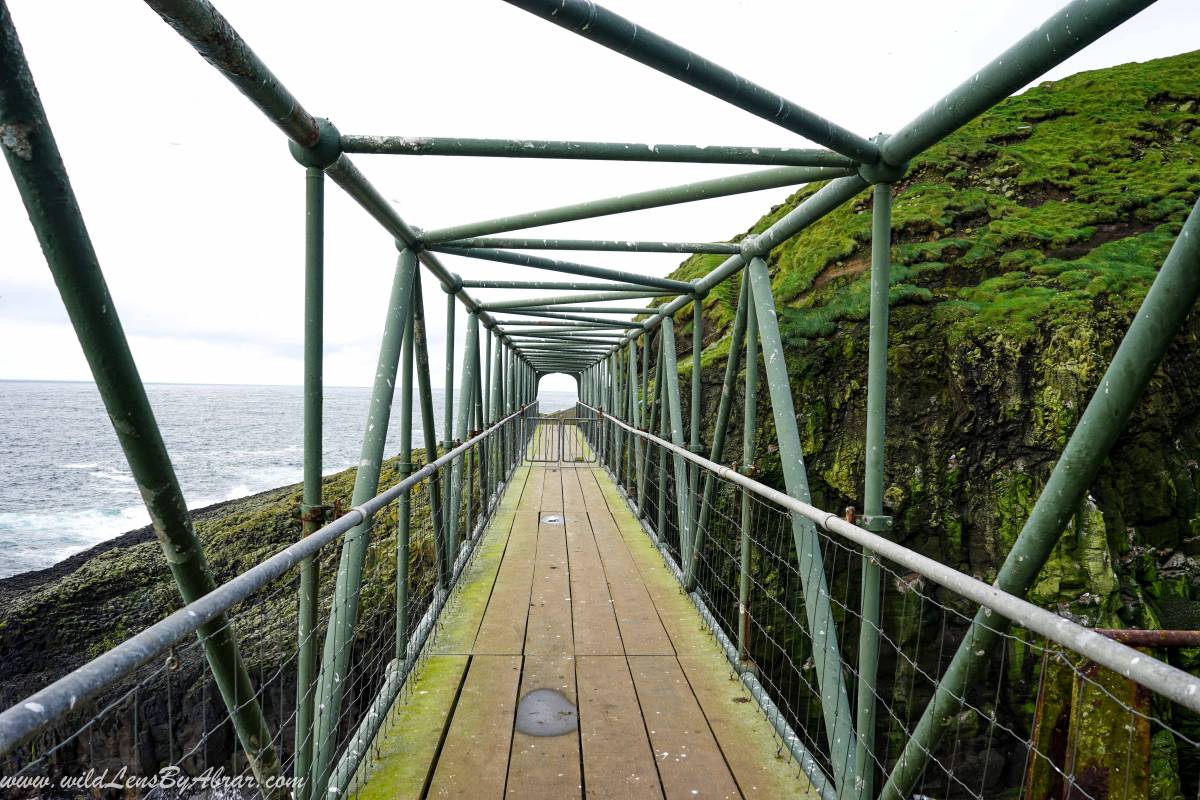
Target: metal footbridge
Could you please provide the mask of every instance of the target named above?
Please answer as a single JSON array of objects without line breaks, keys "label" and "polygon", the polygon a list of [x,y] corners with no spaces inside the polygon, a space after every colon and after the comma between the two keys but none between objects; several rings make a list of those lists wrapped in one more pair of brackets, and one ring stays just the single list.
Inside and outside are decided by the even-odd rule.
[{"label": "metal footbridge", "polygon": [[[197,775],[216,766],[262,797],[589,797],[1050,798],[1152,797],[1152,745],[1166,736],[1178,760],[1200,757],[1181,720],[1200,711],[1200,678],[1169,665],[1154,638],[1092,629],[1024,600],[1200,293],[1200,210],[1193,209],[994,580],[987,583],[897,543],[883,502],[892,191],[914,157],[1146,7],[1152,0],[1074,0],[901,129],[869,140],[587,0],[507,0],[514,6],[797,134],[796,148],[351,135],[307,111],[221,14],[205,0],[146,0],[148,5],[285,134],[306,196],[304,481],[294,543],[221,584],[215,582],[120,323],[120,301],[109,290],[10,14],[0,0],[0,144],[143,498],[182,601],[177,610],[0,713],[0,793],[49,784],[85,766],[108,767],[133,757],[142,772]],[[793,395],[768,264],[772,251],[835,209],[867,192],[872,220],[869,355],[861,509],[824,511],[812,504]],[[696,162],[764,167],[741,174],[424,231],[401,218],[354,162],[355,154]],[[325,189],[332,180],[396,241],[393,279],[352,499],[343,510],[324,497],[321,476]],[[537,227],[816,181],[821,186],[759,233],[731,243],[532,238]],[[705,298],[718,289],[738,297],[715,412],[706,422],[701,381]],[[611,251],[724,255],[709,273],[689,282],[538,254],[544,250],[598,261]],[[1016,647],[1041,659],[1036,702],[1057,712],[1028,723],[1005,702],[1005,656]],[[462,311],[466,346],[446,349],[444,405],[434,408],[425,301],[443,293],[451,343]],[[564,416],[539,413],[537,382],[551,372],[576,377],[580,402]],[[443,263],[447,257],[481,260],[515,274],[553,273],[552,278],[465,280]],[[941,615],[941,636],[911,647],[895,629],[913,614]],[[764,484],[756,463],[769,446],[783,468],[778,486]],[[399,426],[399,457],[384,458],[388,426]],[[758,441],[764,421],[775,440]]]}]

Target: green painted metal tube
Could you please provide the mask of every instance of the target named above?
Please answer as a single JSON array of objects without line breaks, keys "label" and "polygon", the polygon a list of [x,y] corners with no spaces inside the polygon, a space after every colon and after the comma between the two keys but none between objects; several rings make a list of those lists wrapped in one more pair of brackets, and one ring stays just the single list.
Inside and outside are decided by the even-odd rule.
[{"label": "green painted metal tube", "polygon": [[298,102],[236,33],[222,15],[207,0],[146,0],[147,4],[198,51],[206,60],[220,71],[291,139],[304,146],[314,146],[320,137],[317,121],[302,108]]},{"label": "green painted metal tube", "polygon": [[[642,330],[641,324],[618,320],[554,311],[542,311],[535,308],[512,309],[508,313],[514,315],[567,320],[581,322],[590,322],[607,328],[628,330],[633,329]],[[554,306],[545,306],[550,309],[557,308]],[[518,321],[522,324],[529,324],[523,321]],[[502,320],[497,324],[503,324]]]},{"label": "green painted metal tube", "polygon": [[[306,168],[305,293],[304,384],[304,448],[302,514],[302,536],[309,536],[323,525],[322,502],[323,320],[324,174],[319,168]],[[293,768],[298,783],[297,800],[306,800],[308,774],[311,767],[317,644],[315,638],[317,627],[319,581],[319,564],[313,557],[301,561],[297,620],[297,696]]]},{"label": "green painted metal tube", "polygon": [[[607,291],[534,298],[525,298],[492,302],[482,306],[488,311],[500,311],[533,306],[537,307],[611,301],[618,301],[657,297],[674,294],[675,290],[649,290],[643,286],[633,291]],[[684,282],[682,291],[691,292],[691,285]]]},{"label": "green painted metal tube", "polygon": [[[669,439],[670,433],[665,385],[675,377],[666,377],[665,366],[666,339],[660,333],[658,362],[655,377],[655,391],[658,407],[658,433],[661,438]],[[657,455],[657,480],[655,534],[659,546],[666,544],[666,488],[667,480],[666,453],[660,449]]]},{"label": "green painted metal tube", "polygon": [[[641,338],[641,346],[642,350],[641,363],[639,409],[639,419],[646,430],[650,429],[653,424],[653,408],[649,396],[649,368],[650,336],[647,332]],[[650,448],[642,445],[639,450],[637,498],[637,513],[639,520],[644,519],[646,508],[646,486],[649,468],[649,458]]]},{"label": "green painted metal tube", "polygon": [[[630,341],[628,345],[628,372],[629,376],[627,402],[629,410],[628,417],[630,424],[637,428],[641,428],[642,424],[641,409],[639,403],[639,392],[638,345],[636,341]],[[643,446],[640,437],[630,437],[633,451],[632,455],[634,478],[633,484],[636,502],[640,504],[642,499],[640,494],[643,484],[642,460]]]},{"label": "green painted metal tube", "polygon": [[588,0],[506,0],[511,4],[637,61],[748,112],[856,160],[873,163],[879,159],[878,148],[871,142],[744,78],[687,49]]},{"label": "green painted metal tube", "polygon": [[[663,371],[661,375],[665,397],[665,405],[669,416],[671,440],[674,444],[684,446],[685,437],[682,420],[673,318],[664,318],[661,333],[663,352]],[[676,508],[680,541],[680,558],[690,558],[689,497],[688,469],[683,459],[675,454],[673,462],[676,490]]]},{"label": "green painted metal tube", "polygon": [[[0,125],[4,155],[131,471],[150,516],[164,557],[185,603],[193,602],[216,587],[116,310],[7,7],[0,2]],[[280,776],[280,767],[261,709],[226,615],[221,614],[197,630],[204,652],[240,742],[260,786]]]},{"label": "green painted metal tube", "polygon": [[1074,0],[973,75],[950,93],[887,139],[882,148],[883,159],[890,164],[902,164],[942,139],[963,125],[1149,6],[1155,0]]},{"label": "green painted metal tube", "polygon": [[[493,411],[491,403],[492,389],[491,383],[493,336],[491,329],[485,329],[485,347],[483,355],[482,384],[481,398],[483,410],[483,419],[486,428],[494,423]],[[485,498],[491,498],[493,492],[492,473],[493,460],[491,439],[483,445],[484,456],[482,467],[482,478]]]},{"label": "green painted metal tube", "polygon": [[762,165],[775,166],[851,166],[856,162],[838,153],[819,149],[731,146],[701,146],[681,144],[655,144],[445,137],[425,137],[342,135],[341,140],[343,148],[347,153],[591,160]]},{"label": "green painted metal tube", "polygon": [[[473,314],[468,314],[463,355],[463,366],[455,426],[458,441],[465,441],[469,438],[470,416],[473,405],[472,391],[475,383],[473,352],[478,348],[478,318]],[[463,485],[463,460],[459,459],[452,468],[448,521],[448,549],[450,564],[459,557],[458,511],[462,497]]]},{"label": "green painted metal tube", "polygon": [[[891,184],[875,184],[872,215],[870,311],[865,444],[864,512],[868,520],[879,519],[883,513],[890,274],[891,212]],[[881,574],[877,555],[870,550],[862,553],[860,621],[856,700],[857,710],[856,773],[858,777],[858,797],[866,800],[873,797],[875,762],[876,681],[879,655],[881,624]],[[868,522],[869,529],[878,530]]]},{"label": "green painted metal tube", "polygon": [[[701,357],[703,346],[703,300],[697,296],[693,303],[691,393],[689,405],[689,443],[691,452],[698,454],[701,452],[700,436],[702,388],[701,381]],[[699,469],[695,464],[688,464],[688,472],[689,497],[688,495],[691,551],[688,561],[681,558],[680,563],[693,563],[697,557],[696,540],[696,525],[698,521],[699,479]]]},{"label": "green painted metal tube", "polygon": [[[426,464],[431,464],[438,458],[436,425],[434,417],[430,365],[428,353],[428,338],[425,324],[422,280],[419,269],[414,275],[412,308],[414,356],[420,406]],[[429,478],[427,491],[435,548],[435,556],[438,588],[442,591],[447,590],[453,565],[448,560],[442,506],[442,473],[439,469]]]},{"label": "green painted metal tube", "polygon": [[[462,279],[462,286],[469,288],[505,289],[564,290],[582,291],[587,290],[596,290],[634,292],[647,292],[646,287],[642,285],[602,281],[534,281],[524,280]],[[654,292],[653,296],[661,296],[662,292]]]},{"label": "green painted metal tube", "polygon": [[836,167],[780,167],[588,201],[429,231],[422,236],[425,244],[432,244],[605,216],[812,182],[853,174],[852,168]]},{"label": "green painted metal tube", "polygon": [[[818,535],[812,522],[793,512],[791,516],[794,542],[803,589],[804,607],[817,665],[816,675],[835,782],[842,797],[855,796],[854,754],[856,746],[852,714],[842,670],[842,663]],[[766,261],[756,257],[749,264],[747,272],[755,305],[763,358],[787,494],[808,504],[811,499],[792,397],[786,361]]]},{"label": "green painted metal tube", "polygon": [[[483,343],[477,340],[477,345],[473,353],[475,383],[472,392],[473,402],[472,429],[481,430],[487,427],[485,411],[484,367],[482,354]],[[477,475],[472,474],[472,480],[476,481],[479,497],[481,517],[486,517],[489,511],[488,496],[484,480],[487,468],[487,455],[485,445],[480,445],[475,450],[475,458],[477,462]],[[467,525],[468,534],[473,532],[473,526]]]},{"label": "green painted metal tube", "polygon": [[[343,540],[318,682],[310,798],[323,797],[332,764],[354,634],[358,619],[359,593],[371,525],[369,517],[351,530]],[[413,281],[417,270],[416,256],[407,248],[399,254],[395,270],[358,466],[351,501],[352,506],[360,505],[377,493],[404,331],[411,302]]]},{"label": "green painted metal tube", "polygon": [[708,243],[702,242],[681,242],[659,241],[515,238],[493,237],[478,237],[448,241],[444,245],[461,248],[541,249],[568,251],[617,252],[735,254],[741,252],[739,243],[723,242]]},{"label": "green painted metal tube", "polygon": [[[1197,201],[1112,360],[1081,417],[992,585],[1019,598],[1028,593],[1069,520],[1074,516],[1162,358],[1200,296],[1200,205]],[[907,797],[924,768],[928,754],[949,725],[948,720],[968,684],[988,663],[993,648],[1009,625],[1004,620],[981,610],[975,617],[880,795],[881,799]]]},{"label": "green painted metal tube", "polygon": [[[408,628],[410,615],[408,586],[409,577],[411,517],[411,490],[406,490],[398,500],[397,516],[396,573],[396,604],[397,608],[395,657],[402,661],[406,656],[408,644]],[[398,478],[402,481],[412,473],[412,436],[414,353],[414,310],[410,307],[406,322],[401,354],[399,453]]]},{"label": "green painted metal tube", "polygon": [[[455,297],[452,292],[447,292],[446,303],[446,312],[445,367],[443,390],[443,434],[442,447],[447,451],[453,447],[454,371],[455,329],[455,316],[456,308]],[[447,533],[447,562],[453,565],[455,554],[453,547],[455,535],[455,527],[451,522],[451,517],[457,514],[451,498],[452,481],[443,481],[443,528]]]},{"label": "green painted metal tube", "polygon": [[[521,252],[486,248],[461,248],[431,244],[431,249],[437,252],[537,269],[596,278],[606,278],[625,283],[666,290],[678,293],[692,292],[691,284],[681,281],[602,267],[543,257]],[[636,295],[612,295],[607,299],[630,299]],[[537,301],[543,305],[553,303],[551,299]],[[568,302],[588,302],[581,297]],[[494,304],[484,307],[494,311]]]},{"label": "green painted metal tube", "polygon": [[[758,386],[758,330],[756,306],[749,294],[748,279],[743,274],[743,285],[747,294],[745,341],[745,377],[742,462],[742,470],[744,474],[752,473],[756,452]],[[740,532],[738,628],[737,659],[740,665],[750,668],[749,645],[751,611],[750,588],[751,557],[751,535],[754,519],[752,502],[748,490],[743,489],[741,500]]]},{"label": "green painted metal tube", "polygon": [[[584,313],[622,315],[641,315],[655,313],[656,309],[652,307],[619,307],[555,305],[551,306],[531,306],[512,309],[510,313],[520,314],[527,310],[539,311],[544,309],[556,313]],[[641,331],[642,327],[639,323],[636,327]]]},{"label": "green painted metal tube", "polygon": [[[854,176],[833,180],[760,234],[744,244],[748,256],[767,256],[771,250],[809,226],[866,188],[868,184],[860,177]],[[697,293],[705,294],[717,285],[742,269],[746,262],[742,255],[734,255],[694,283]],[[691,302],[690,296],[681,296],[656,309],[656,313],[642,322],[644,330],[651,330],[660,325],[663,318],[674,314]]]},{"label": "green painted metal tube", "polygon": [[[724,451],[725,438],[736,385],[747,324],[747,311],[752,302],[749,296],[749,282],[743,279],[739,293],[738,304],[730,337],[730,342],[710,452],[709,460],[719,462]],[[707,523],[716,488],[716,484],[711,473],[706,472],[702,492],[702,500],[695,514],[692,535],[695,546],[690,558],[683,562],[683,583],[686,591],[691,592],[695,587],[699,556],[704,540]]]}]

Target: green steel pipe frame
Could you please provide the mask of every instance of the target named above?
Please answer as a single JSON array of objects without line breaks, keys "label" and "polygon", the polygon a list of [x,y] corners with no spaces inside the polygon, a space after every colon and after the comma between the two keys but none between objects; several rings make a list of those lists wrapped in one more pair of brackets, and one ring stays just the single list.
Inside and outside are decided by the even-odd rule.
[{"label": "green steel pipe frame", "polygon": [[[453,447],[453,331],[456,300],[469,313],[456,430],[467,439],[474,424],[492,424],[535,403],[539,376],[552,370],[577,375],[581,396],[605,422],[588,436],[620,479],[633,463],[638,515],[644,514],[649,448],[625,428],[653,427],[671,442],[684,585],[692,586],[703,541],[712,472],[699,490],[702,304],[709,289],[745,270],[709,462],[721,456],[743,337],[747,373],[742,469],[752,468],[760,342],[788,495],[806,507],[809,492],[765,258],[774,248],[873,184],[871,306],[863,528],[886,531],[882,502],[886,398],[890,188],[909,160],[1149,5],[1154,0],[1075,0],[892,136],[868,141],[587,0],[512,0],[508,2],[831,149],[827,150],[544,141],[344,136],[305,110],[206,0],[146,0],[154,9],[286,134],[295,159],[306,168],[305,371],[305,480],[302,513],[305,538],[320,530],[321,330],[324,172],[392,235],[400,248],[353,500],[359,506],[375,495],[397,369],[410,412],[415,359],[428,464],[437,459],[419,260],[448,294],[444,445]],[[184,601],[194,602],[215,588],[63,167],[7,11],[0,2],[0,123],[6,128],[5,155],[66,306],[154,523]],[[613,197],[422,233],[406,223],[349,160],[348,153],[596,159],[785,165],[773,169]],[[1190,216],[1003,566],[995,586],[1018,597],[1028,590],[1200,291],[1200,203]],[[874,685],[879,639],[879,570],[870,550],[864,548],[857,702],[854,727],[812,515],[797,506],[791,519],[814,651],[823,653],[817,676],[838,797],[871,797],[873,782]],[[368,513],[345,535],[319,676],[314,681],[317,574],[311,556],[300,563],[296,776],[308,775],[307,799],[322,796],[329,778],[353,631],[370,518]],[[735,243],[499,238],[492,234],[818,180],[830,182],[760,234]],[[907,796],[918,780],[948,713],[1007,626],[979,612],[880,795],[891,800]],[[269,735],[223,613],[199,629],[211,669],[231,712],[237,734],[259,780],[279,772]],[[518,253],[515,249],[728,254],[722,265],[691,283]],[[458,553],[457,515],[465,463],[456,461],[449,482],[432,469],[429,484],[441,594],[451,584]],[[440,263],[437,252],[595,278],[601,281],[463,280]],[[506,425],[481,445],[483,497],[492,498],[525,433]],[[675,357],[674,315],[693,304],[692,376],[686,446]],[[745,660],[751,510],[748,490],[743,496],[737,656]],[[465,288],[607,290],[592,294],[479,304]],[[667,295],[675,299],[653,308],[608,308],[572,305]],[[397,660],[407,625],[407,576],[397,571]],[[664,530],[666,456],[658,452],[658,536]],[[636,323],[572,316],[576,312],[645,315]],[[649,383],[651,332],[661,326],[653,387]],[[407,567],[407,510],[403,511],[397,554]],[[544,322],[496,320],[492,310],[551,319]],[[402,450],[411,451],[411,412],[401,422]],[[479,324],[486,329],[486,351],[481,359]],[[891,552],[885,539],[874,537],[872,547]],[[642,345],[640,392],[636,347]]]},{"label": "green steel pipe frame", "polygon": [[[4,155],[147,511],[168,567],[185,603],[191,603],[216,589],[213,577],[127,340],[7,6],[0,1],[0,142]],[[239,740],[261,787],[280,778],[280,766],[264,716],[226,615],[221,613],[196,631]]]}]

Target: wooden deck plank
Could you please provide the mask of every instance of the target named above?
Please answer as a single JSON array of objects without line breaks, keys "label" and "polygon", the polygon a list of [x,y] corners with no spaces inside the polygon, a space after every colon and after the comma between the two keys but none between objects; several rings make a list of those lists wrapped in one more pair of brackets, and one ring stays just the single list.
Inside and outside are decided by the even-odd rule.
[{"label": "wooden deck plank", "polygon": [[565,517],[566,536],[569,565],[575,653],[579,655],[624,655],[624,649],[603,564],[586,514],[568,512]]},{"label": "wooden deck plank", "polygon": [[516,512],[505,553],[477,636],[471,651],[478,654],[519,654],[523,652],[533,576],[533,556],[536,551],[539,511],[522,509]]},{"label": "wooden deck plank", "polygon": [[[580,771],[580,742],[578,728],[556,736],[534,736],[515,729],[509,766],[506,795],[521,800],[528,798],[578,798],[582,796],[582,783]],[[528,656],[524,659],[519,695],[521,699],[534,690],[548,689],[560,692],[573,704],[577,704],[575,658]]]},{"label": "wooden deck plank", "polygon": [[555,465],[544,467],[545,477],[540,509],[544,511],[554,511],[561,512],[563,508],[563,502],[561,472],[560,468]]},{"label": "wooden deck plank", "polygon": [[[565,536],[565,526],[560,512],[549,512],[544,510],[540,513],[536,557],[533,569],[532,591],[528,604],[528,617],[524,652],[529,655],[554,656],[574,656],[570,577]],[[546,522],[555,518],[558,522]]]},{"label": "wooden deck plank", "polygon": [[[488,525],[477,547],[477,552],[459,579],[456,590],[450,599],[451,608],[442,618],[439,634],[430,646],[430,652],[437,654],[462,654],[471,653],[493,590],[515,518],[515,502],[507,506],[502,503],[494,518]],[[519,499],[524,490],[530,471],[528,467],[522,467],[515,472],[509,488],[504,495],[506,500],[511,495]]]},{"label": "wooden deck plank", "polygon": [[430,798],[454,798],[471,797],[480,800],[503,797],[506,777],[517,691],[521,668],[521,656],[473,656],[438,759],[428,793]]},{"label": "wooden deck plank", "polygon": [[368,766],[357,774],[353,785],[359,787],[358,797],[367,800],[394,800],[398,798],[417,798],[421,796],[433,770],[435,760],[468,664],[468,657],[464,655],[433,656],[423,660],[410,680],[400,701],[390,711],[382,732],[372,746],[373,757]]},{"label": "wooden deck plank", "polygon": [[[640,573],[613,518],[606,505],[597,505],[595,500],[588,500],[588,516],[606,576],[625,652],[629,654],[650,655],[673,655],[675,651],[652,600],[651,596],[643,585]],[[579,476],[585,496],[590,494],[594,497],[599,491],[596,481],[589,470],[583,470]]]},{"label": "wooden deck plank", "polygon": [[780,742],[772,726],[758,708],[745,685],[735,676],[727,660],[714,650],[704,654],[680,656],[678,660],[743,796],[748,799],[769,800],[783,797],[801,800],[817,800],[820,796],[802,774],[796,761],[785,754],[780,756]]},{"label": "wooden deck plank", "polygon": [[[630,511],[610,479],[594,470],[593,476],[606,503],[606,507],[620,537],[624,542],[638,577],[633,578],[641,589],[647,592],[659,619],[669,638],[675,653],[682,655],[710,652],[716,645],[715,640],[703,627],[697,611],[664,561],[662,555]],[[599,528],[593,523],[599,537]]]},{"label": "wooden deck plank", "polygon": [[582,491],[578,475],[580,469],[572,467],[560,468],[563,498],[563,508],[565,513],[573,512],[577,514],[586,513],[586,500]]},{"label": "wooden deck plank", "polygon": [[628,662],[666,797],[690,797],[734,800],[741,796],[729,768],[676,658],[672,656],[629,656]]},{"label": "wooden deck plank", "polygon": [[589,800],[622,800],[663,799],[658,773],[626,659],[612,656],[580,656],[577,660],[580,732],[586,793]]}]

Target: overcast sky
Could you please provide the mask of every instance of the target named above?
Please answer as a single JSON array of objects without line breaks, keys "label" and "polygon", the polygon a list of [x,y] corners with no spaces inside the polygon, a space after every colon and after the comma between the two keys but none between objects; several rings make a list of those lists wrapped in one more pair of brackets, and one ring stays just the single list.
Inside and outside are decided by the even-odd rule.
[{"label": "overcast sky", "polygon": [[[162,382],[297,384],[301,381],[303,270],[303,170],[290,157],[282,134],[143,3],[76,0],[7,0],[144,380]],[[803,143],[793,135],[497,0],[453,2],[327,2],[225,0],[217,6],[310,113],[331,118],[344,133],[583,139],[640,142],[785,146]],[[613,0],[608,7],[865,136],[898,128],[1064,4],[1061,0],[842,0],[838,2]],[[355,156],[358,166],[410,224],[430,228],[753,169],[748,167]],[[390,237],[330,182],[327,194],[326,381],[332,385],[370,385],[396,252]],[[91,378],[11,179],[0,175],[0,379],[87,379]],[[533,235],[720,240],[743,230],[791,190],[776,190],[541,229]],[[1200,2],[1162,1],[1050,73],[1048,77],[1184,52],[1200,44]],[[642,254],[573,255],[576,260],[657,274],[668,273],[680,257]],[[546,273],[446,256],[444,262],[465,277],[553,277]],[[444,358],[444,294],[427,292],[433,364]],[[475,290],[478,297],[518,296]]]}]

